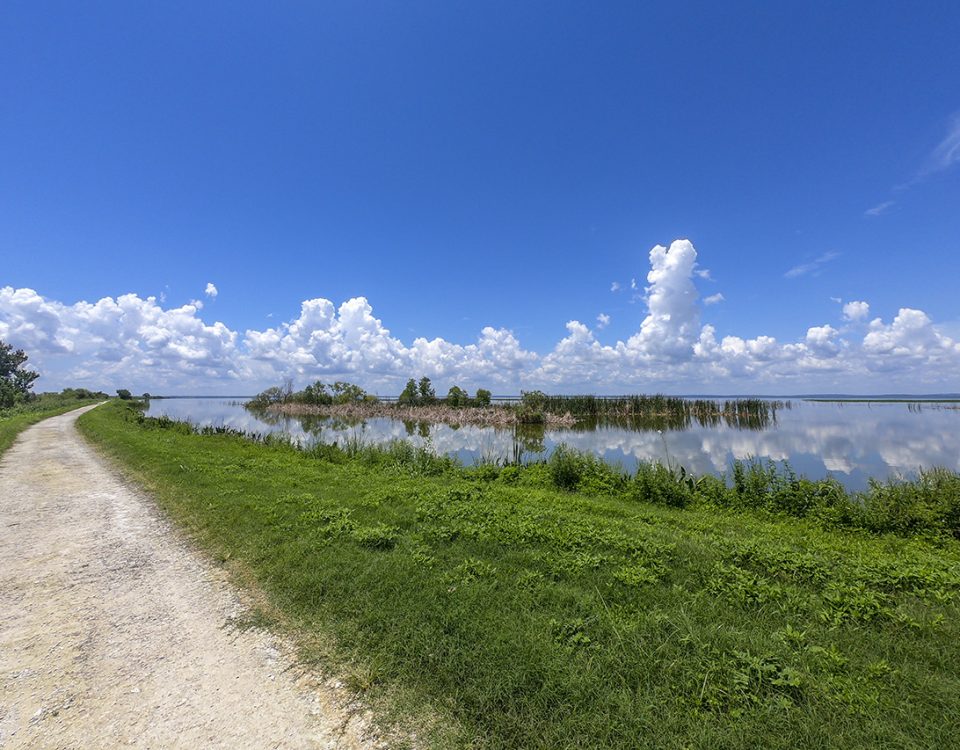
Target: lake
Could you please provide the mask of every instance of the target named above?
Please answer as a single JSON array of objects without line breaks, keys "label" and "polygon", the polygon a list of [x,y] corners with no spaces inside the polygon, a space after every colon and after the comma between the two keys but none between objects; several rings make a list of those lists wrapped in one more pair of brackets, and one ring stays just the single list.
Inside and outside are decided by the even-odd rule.
[{"label": "lake", "polygon": [[339,420],[275,415],[259,416],[245,409],[240,401],[217,398],[152,399],[147,410],[148,417],[164,415],[200,426],[223,426],[255,433],[283,432],[304,443],[318,441],[333,443],[358,438],[373,444],[401,438],[455,456],[466,465],[485,458],[513,460],[518,452],[525,461],[545,458],[560,443],[594,453],[631,471],[639,461],[660,461],[683,466],[695,474],[727,472],[735,459],[757,458],[789,463],[798,473],[814,478],[832,475],[852,490],[864,489],[870,477],[884,479],[896,474],[911,476],[920,467],[942,466],[960,472],[960,404],[908,402],[882,403],[791,401],[788,408],[777,410],[775,422],[760,429],[741,429],[727,424],[701,425],[695,422],[683,429],[661,431],[621,425],[584,423],[572,428],[550,429],[524,427],[519,430],[472,426],[455,427],[382,418],[351,424]]}]

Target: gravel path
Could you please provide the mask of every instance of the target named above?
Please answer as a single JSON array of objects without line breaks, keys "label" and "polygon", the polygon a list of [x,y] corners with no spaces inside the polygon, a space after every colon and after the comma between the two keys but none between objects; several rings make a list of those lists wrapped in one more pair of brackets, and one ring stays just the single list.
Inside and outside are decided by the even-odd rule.
[{"label": "gravel path", "polygon": [[244,603],[219,570],[192,551],[144,496],[124,482],[81,438],[73,424],[83,409],[39,423],[25,431],[0,461],[0,748],[100,748],[130,746],[145,748],[364,748],[380,746],[369,730],[369,717],[351,709],[337,683],[312,677],[293,666],[290,647],[262,630],[238,629],[230,624],[244,615]]}]

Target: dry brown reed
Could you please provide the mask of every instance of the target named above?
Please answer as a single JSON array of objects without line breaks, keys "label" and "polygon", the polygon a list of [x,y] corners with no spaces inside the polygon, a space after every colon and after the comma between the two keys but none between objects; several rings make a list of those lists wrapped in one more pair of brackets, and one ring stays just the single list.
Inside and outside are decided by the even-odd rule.
[{"label": "dry brown reed", "polygon": [[[266,407],[268,412],[294,416],[311,415],[339,418],[347,420],[361,420],[381,417],[408,421],[455,425],[470,425],[509,428],[519,423],[516,410],[509,406],[469,407],[463,408],[452,407],[441,404],[418,406],[409,406],[386,402],[331,405],[311,405],[290,402]],[[544,414],[544,424],[556,427],[572,426],[577,421],[571,414]]]}]

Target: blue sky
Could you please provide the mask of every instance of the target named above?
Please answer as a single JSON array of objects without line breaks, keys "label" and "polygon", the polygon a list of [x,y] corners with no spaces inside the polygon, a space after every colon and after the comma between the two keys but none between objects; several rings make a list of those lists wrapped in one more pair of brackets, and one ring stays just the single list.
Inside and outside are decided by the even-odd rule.
[{"label": "blue sky", "polygon": [[[388,391],[409,373],[500,388],[741,392],[955,390],[960,356],[956,279],[960,264],[960,7],[952,3],[519,3],[7,3],[0,21],[0,338],[27,348],[51,388],[76,382],[175,390],[248,390],[291,374],[298,382],[341,375]],[[687,274],[693,293],[677,277],[652,290],[650,248],[689,239],[696,261],[679,245],[671,273]],[[358,297],[353,330],[339,313],[310,323],[301,303],[328,299],[335,309]],[[653,291],[669,298],[658,314],[648,304]],[[843,304],[867,302],[851,320]]]}]

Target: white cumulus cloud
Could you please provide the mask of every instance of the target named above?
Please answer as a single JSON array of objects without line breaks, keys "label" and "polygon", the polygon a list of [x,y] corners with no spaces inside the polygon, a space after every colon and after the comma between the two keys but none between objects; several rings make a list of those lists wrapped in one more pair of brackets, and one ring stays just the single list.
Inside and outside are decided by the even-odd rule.
[{"label": "white cumulus cloud", "polygon": [[[206,324],[199,316],[199,305],[192,303],[176,308],[163,309],[155,297],[141,298],[133,294],[104,298],[94,303],[80,302],[70,305],[45,299],[33,289],[0,288],[0,339],[14,342],[25,349],[54,383],[92,385],[108,380],[113,384],[144,379],[152,384],[177,386],[204,380],[232,380],[242,378],[246,373],[237,348],[237,334],[222,323]],[[48,375],[45,365],[53,370]]]},{"label": "white cumulus cloud", "polygon": [[852,301],[844,304],[842,310],[844,319],[851,321],[857,321],[866,319],[869,315],[869,311],[870,307],[868,303],[863,301]]},{"label": "white cumulus cloud", "polygon": [[697,256],[697,251],[689,240],[675,240],[668,248],[661,245],[655,246],[649,253],[651,269],[647,276],[646,298],[649,315],[641,322],[640,331],[626,342],[627,350],[641,358],[658,355],[674,358],[681,358],[688,355],[699,333],[700,312],[698,302],[699,294],[692,279]]},{"label": "white cumulus cloud", "polygon": [[[299,386],[315,379],[346,379],[387,395],[398,392],[406,378],[428,375],[441,390],[454,383],[515,393],[522,389],[599,392],[712,390],[771,392],[838,390],[953,388],[960,363],[960,346],[920,310],[903,307],[889,323],[876,317],[863,328],[824,323],[799,328],[795,340],[780,341],[771,335],[740,336],[701,322],[702,314],[720,295],[699,299],[696,249],[687,239],[652,248],[642,298],[647,310],[633,335],[609,345],[598,342],[589,326],[577,320],[568,321],[557,342],[543,354],[527,349],[510,329],[486,327],[466,344],[422,336],[406,342],[389,330],[364,296],[337,303],[320,297],[303,301],[295,315],[278,324],[238,331],[219,321],[209,322],[199,301],[171,308],[156,298],[127,294],[71,304],[49,299],[31,289],[0,288],[0,339],[26,350],[33,365],[42,372],[41,389],[76,385],[109,389],[121,387],[163,393],[192,392],[251,393],[291,376]],[[866,321],[870,312],[868,303],[854,300],[842,306],[843,322]],[[605,329],[611,317],[600,312],[595,328]]]},{"label": "white cumulus cloud", "polygon": [[211,298],[216,298],[218,294],[218,290],[216,286],[211,282],[207,282],[205,289],[205,295]]}]

